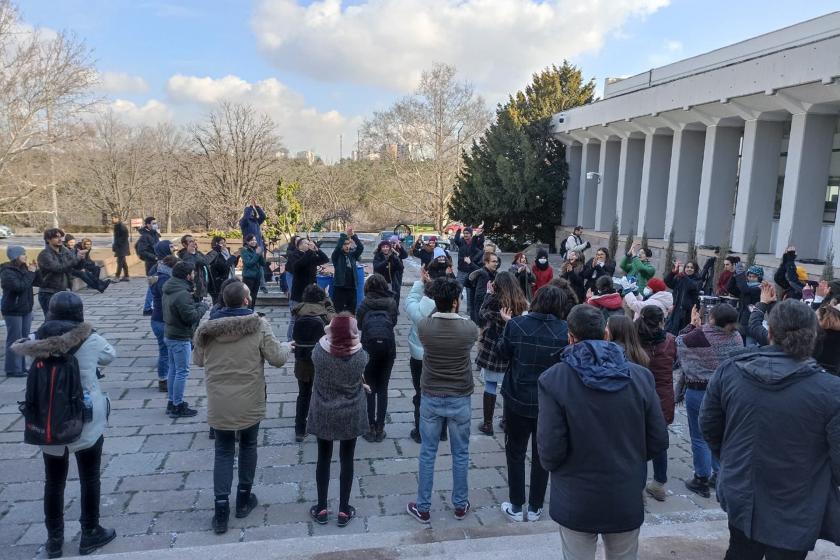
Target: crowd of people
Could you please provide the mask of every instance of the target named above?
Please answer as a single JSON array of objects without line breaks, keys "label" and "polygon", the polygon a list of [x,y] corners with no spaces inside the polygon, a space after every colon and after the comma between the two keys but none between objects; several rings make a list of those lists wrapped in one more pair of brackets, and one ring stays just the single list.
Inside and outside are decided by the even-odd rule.
[{"label": "crowd of people", "polygon": [[[458,521],[470,513],[468,473],[475,371],[483,384],[480,434],[493,435],[497,401],[501,398],[508,490],[501,512],[513,523],[540,520],[550,484],[550,516],[558,525],[566,559],[594,559],[599,534],[609,559],[637,558],[645,498],[667,501],[669,432],[677,404],[685,402],[694,473],[683,486],[704,499],[715,493],[729,519],[730,541],[726,558],[805,558],[819,537],[840,542],[840,351],[840,282],[810,282],[790,246],[771,286],[762,268],[729,256],[716,283],[694,262],[675,262],[663,278],[657,278],[650,249],[635,244],[619,261],[603,246],[589,259],[580,227],[561,245],[563,263],[555,269],[545,249],[539,249],[532,264],[525,253],[516,253],[508,269],[502,269],[502,255],[477,227],[457,230],[455,260],[431,238],[410,248],[422,267],[402,306],[410,324],[407,341],[413,388],[414,425],[410,437],[419,444],[417,498],[405,506],[409,516],[428,525],[439,442],[448,440],[452,455],[452,507]],[[315,437],[317,502],[308,509],[313,522],[326,525],[331,517],[328,493],[333,449],[338,441],[339,497],[335,520],[343,528],[357,515],[351,499],[357,438],[377,445],[387,437],[388,387],[395,361],[404,261],[410,256],[397,236],[377,244],[361,301],[357,301],[358,262],[366,248],[350,226],[329,256],[308,238],[293,239],[286,254],[290,316],[284,342],[254,306],[268,267],[260,226],[266,215],[254,202],[242,214],[243,247],[233,251],[217,236],[204,256],[191,235],[182,236],[178,252],[170,241],[161,240],[153,216],[145,219],[135,251],[145,264],[149,286],[143,311],[158,342],[158,389],[166,394],[165,413],[174,419],[198,414],[183,398],[191,364],[204,368],[210,437],[215,439],[213,531],[227,532],[235,455],[238,451],[235,517],[245,517],[259,504],[254,488],[260,424],[266,415],[265,363],[280,368],[293,356],[298,391],[294,424],[296,443]],[[22,247],[11,246],[0,274],[7,331],[6,374],[25,377],[26,357],[73,356],[93,412],[76,440],[44,446],[46,549],[50,559],[62,555],[63,495],[69,452],[76,453],[82,489],[80,553],[86,554],[114,539],[115,531],[99,526],[99,468],[109,407],[98,383],[99,368],[114,358],[114,349],[85,321],[81,299],[68,289],[77,273],[100,277],[88,264],[90,245],[71,246],[62,231],[50,229],[35,267]],[[315,282],[319,267],[331,261],[334,268],[332,296]],[[30,337],[34,285],[47,319]],[[123,225],[115,221],[113,252],[124,254]],[[526,459],[530,442],[530,475],[526,484]],[[91,287],[107,289],[107,280]]]}]

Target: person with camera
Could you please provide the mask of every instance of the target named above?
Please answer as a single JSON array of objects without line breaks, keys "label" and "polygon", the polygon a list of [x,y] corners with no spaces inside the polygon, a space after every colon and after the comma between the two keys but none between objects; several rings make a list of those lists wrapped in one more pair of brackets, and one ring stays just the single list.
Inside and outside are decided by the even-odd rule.
[{"label": "person with camera", "polygon": [[355,234],[352,226],[348,226],[345,232],[341,234],[331,257],[334,268],[334,303],[337,314],[346,311],[355,314],[357,306],[357,262],[365,249],[359,237]]},{"label": "person with camera", "polygon": [[604,247],[598,248],[594,257],[584,265],[581,275],[584,280],[584,293],[588,292],[597,293],[597,282],[599,278],[604,277],[613,278],[615,271],[615,262],[610,259],[609,250]]},{"label": "person with camera", "polygon": [[44,238],[46,246],[38,255],[37,262],[41,277],[40,285],[38,293],[38,301],[45,315],[49,309],[49,302],[53,295],[72,288],[72,273],[80,264],[81,260],[85,258],[87,251],[80,250],[74,253],[63,244],[64,238],[64,232],[56,227],[44,231]]},{"label": "person with camera", "polygon": [[584,287],[584,279],[583,274],[584,264],[582,254],[577,251],[571,250],[566,253],[566,260],[560,268],[560,277],[568,281],[575,293],[577,302],[584,304],[586,291]]},{"label": "person with camera", "polygon": [[699,305],[699,298],[701,286],[701,280],[698,274],[699,267],[696,261],[689,261],[683,266],[680,261],[675,261],[673,268],[664,278],[665,284],[672,290],[674,302],[671,314],[666,325],[666,330],[676,336],[691,321],[693,309]]},{"label": "person with camera", "polygon": [[227,246],[226,239],[221,236],[214,236],[211,242],[211,251],[208,252],[205,258],[208,272],[210,280],[208,284],[208,290],[214,305],[221,301],[221,295],[222,285],[226,280],[235,276],[235,269],[240,257],[241,248],[231,253]]},{"label": "person with camera", "polygon": [[[330,258],[310,239],[301,237],[296,239],[296,250],[287,258],[286,270],[292,274],[292,278],[289,300],[290,311],[294,309],[302,300],[304,290],[309,286],[316,283],[318,267],[330,262]],[[291,313],[286,339],[291,340],[293,335],[296,314]]]},{"label": "person with camera", "polygon": [[399,293],[401,289],[401,280],[404,267],[402,260],[399,254],[392,245],[390,241],[381,241],[374,252],[373,261],[373,269],[375,273],[382,275],[388,284],[390,289],[390,295],[398,305],[399,299]]},{"label": "person with camera", "polygon": [[[139,238],[135,244],[135,252],[140,259],[144,262],[146,277],[150,276],[152,268],[157,264],[158,259],[155,253],[155,247],[160,240],[159,228],[155,218],[151,216],[144,218],[144,226],[137,229]],[[143,316],[152,316],[153,296],[150,286],[147,290],[143,308]]]}]

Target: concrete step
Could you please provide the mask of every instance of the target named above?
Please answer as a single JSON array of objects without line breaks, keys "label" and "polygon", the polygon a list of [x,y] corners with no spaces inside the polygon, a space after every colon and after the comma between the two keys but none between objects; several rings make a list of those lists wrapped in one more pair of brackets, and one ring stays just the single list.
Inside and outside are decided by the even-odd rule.
[{"label": "concrete step", "polygon": [[[186,558],[199,558],[203,560],[256,560],[261,559],[284,560],[288,559],[315,560],[387,560],[406,559],[449,560],[453,558],[465,560],[518,558],[525,554],[529,558],[560,558],[561,544],[557,526],[551,523],[525,523],[486,527],[451,526],[444,529],[419,527],[415,530],[360,534],[340,534],[238,543],[108,554],[104,550],[98,554],[118,560],[182,560]],[[728,545],[728,531],[726,521],[700,522],[644,525],[641,532],[639,557],[648,560],[704,560],[723,557]],[[840,549],[831,544],[821,541],[808,557],[813,560],[837,559]],[[598,559],[603,559],[603,546],[599,543]]]}]

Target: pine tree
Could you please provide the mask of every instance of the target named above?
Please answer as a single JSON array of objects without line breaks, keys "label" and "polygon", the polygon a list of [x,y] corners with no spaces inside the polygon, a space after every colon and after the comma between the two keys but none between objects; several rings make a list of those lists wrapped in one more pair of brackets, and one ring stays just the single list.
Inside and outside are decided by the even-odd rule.
[{"label": "pine tree", "polygon": [[825,264],[823,269],[822,280],[829,281],[834,280],[834,268],[833,264],[834,260],[834,253],[833,244],[829,244],[826,256]]},{"label": "pine tree", "polygon": [[619,231],[618,220],[617,216],[614,220],[611,231],[608,244],[608,248],[610,252],[610,255],[613,260],[616,260],[619,241]]},{"label": "pine tree", "polygon": [[673,269],[675,259],[674,256],[674,230],[672,229],[669,234],[667,246],[663,263],[663,275],[666,274]]},{"label": "pine tree", "polygon": [[748,249],[747,260],[747,267],[753,266],[755,264],[757,249],[757,236],[754,237]]},{"label": "pine tree", "polygon": [[625,254],[629,253],[633,245],[634,239],[634,231],[632,227],[626,236],[624,250]]},{"label": "pine tree", "polygon": [[646,229],[642,231],[642,237],[640,243],[641,248],[647,249],[649,248],[648,243],[648,235]]},{"label": "pine tree", "polygon": [[694,232],[692,232],[690,239],[688,243],[687,252],[687,261],[697,262],[697,249]]}]

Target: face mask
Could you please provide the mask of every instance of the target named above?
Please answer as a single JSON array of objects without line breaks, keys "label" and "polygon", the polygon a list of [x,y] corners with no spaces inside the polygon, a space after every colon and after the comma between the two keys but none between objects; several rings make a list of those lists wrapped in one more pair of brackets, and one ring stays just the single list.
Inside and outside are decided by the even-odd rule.
[{"label": "face mask", "polygon": [[541,258],[537,261],[541,264],[545,264],[547,263],[547,259],[543,258]]},{"label": "face mask", "polygon": [[747,282],[748,287],[752,287],[751,288],[760,286],[761,283],[757,281],[753,282]]},{"label": "face mask", "polygon": [[152,224],[152,226],[151,226],[153,231],[158,231],[159,229],[159,228],[158,224]]},{"label": "face mask", "polygon": [[643,290],[643,293],[644,297],[649,297],[653,293],[651,288],[647,287],[646,286]]}]

